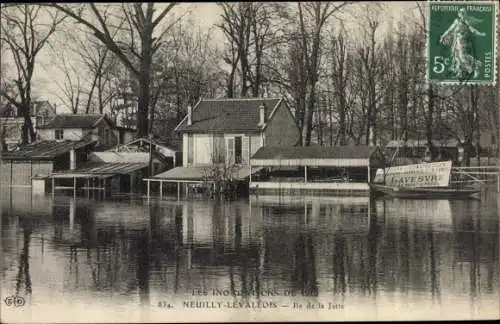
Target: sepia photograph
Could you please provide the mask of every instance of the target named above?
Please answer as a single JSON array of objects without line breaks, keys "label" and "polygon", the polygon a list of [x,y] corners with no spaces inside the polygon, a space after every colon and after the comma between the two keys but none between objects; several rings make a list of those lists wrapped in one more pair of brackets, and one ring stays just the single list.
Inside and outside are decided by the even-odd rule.
[{"label": "sepia photograph", "polygon": [[4,323],[173,323],[178,322],[500,320],[500,92],[498,67],[500,6],[495,0],[427,1],[218,2],[8,3],[0,4],[0,321]]}]

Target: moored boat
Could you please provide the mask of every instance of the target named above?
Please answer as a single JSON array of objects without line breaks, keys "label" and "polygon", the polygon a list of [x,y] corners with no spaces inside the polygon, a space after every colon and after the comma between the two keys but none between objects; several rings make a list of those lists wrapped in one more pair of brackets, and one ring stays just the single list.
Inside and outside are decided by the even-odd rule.
[{"label": "moored boat", "polygon": [[462,183],[456,183],[450,186],[452,161],[444,161],[442,162],[437,162],[408,165],[392,167],[385,169],[378,169],[373,183],[370,184],[370,189],[375,192],[395,197],[421,199],[462,199],[471,197],[481,192],[481,188],[474,186],[467,186]]},{"label": "moored boat", "polygon": [[470,198],[481,192],[481,189],[477,187],[467,186],[457,186],[435,187],[404,187],[379,184],[371,184],[370,187],[373,191],[394,197],[401,198],[426,199],[463,199]]}]

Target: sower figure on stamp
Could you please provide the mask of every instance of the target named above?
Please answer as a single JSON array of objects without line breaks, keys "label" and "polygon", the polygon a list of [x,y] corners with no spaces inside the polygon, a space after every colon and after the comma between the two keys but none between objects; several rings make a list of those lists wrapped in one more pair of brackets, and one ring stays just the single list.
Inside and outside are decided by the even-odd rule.
[{"label": "sower figure on stamp", "polygon": [[480,36],[485,36],[486,34],[475,29],[472,25],[481,22],[481,20],[470,16],[465,12],[467,11],[463,8],[458,11],[458,16],[450,27],[444,32],[440,38],[441,44],[449,45],[451,40],[451,65],[450,69],[455,73],[458,78],[470,77],[477,78],[479,75],[479,71],[482,63],[474,57],[474,46],[472,37],[475,35]]}]

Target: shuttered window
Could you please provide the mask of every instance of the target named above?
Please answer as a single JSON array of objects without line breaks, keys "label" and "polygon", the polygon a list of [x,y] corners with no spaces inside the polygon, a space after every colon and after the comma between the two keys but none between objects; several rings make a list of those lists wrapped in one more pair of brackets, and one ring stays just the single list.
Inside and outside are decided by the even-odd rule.
[{"label": "shuttered window", "polygon": [[56,129],[55,132],[55,139],[58,140],[62,140],[64,138],[64,134],[63,129]]},{"label": "shuttered window", "polygon": [[224,151],[224,139],[223,135],[215,135],[214,137],[213,150],[213,158],[212,162],[215,163],[224,163],[225,156]]},{"label": "shuttered window", "polygon": [[193,145],[193,134],[188,134],[188,155],[187,160],[188,158],[188,164],[193,164],[193,155],[194,150]]},{"label": "shuttered window", "polygon": [[235,157],[234,142],[234,138],[228,138],[227,141],[227,163],[230,164],[234,164],[235,162]]},{"label": "shuttered window", "polygon": [[237,136],[236,138],[235,136],[235,141],[234,146],[235,146],[234,150],[235,158],[235,163],[237,164],[241,164],[242,162],[242,138],[241,136]]}]

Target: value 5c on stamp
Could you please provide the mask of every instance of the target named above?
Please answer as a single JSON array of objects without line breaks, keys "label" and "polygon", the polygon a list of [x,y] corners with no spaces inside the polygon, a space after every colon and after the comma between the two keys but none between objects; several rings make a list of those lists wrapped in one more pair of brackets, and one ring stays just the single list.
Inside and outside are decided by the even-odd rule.
[{"label": "value 5c on stamp", "polygon": [[448,2],[434,1],[429,1],[429,22],[427,38],[428,56],[428,78],[431,83],[444,84],[471,84],[494,85],[496,81],[495,75],[496,45],[496,17],[498,10],[497,2],[459,1]]}]

